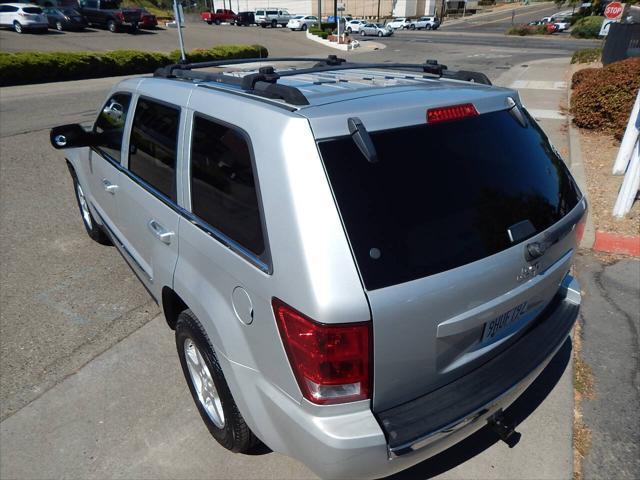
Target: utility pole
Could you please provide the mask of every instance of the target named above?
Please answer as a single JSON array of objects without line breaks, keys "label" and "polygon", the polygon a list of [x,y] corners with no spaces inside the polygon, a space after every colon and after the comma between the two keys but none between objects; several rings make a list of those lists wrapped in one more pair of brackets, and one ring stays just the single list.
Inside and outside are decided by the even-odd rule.
[{"label": "utility pole", "polygon": [[377,11],[377,21],[379,24],[380,20],[380,14],[381,0],[378,0]]},{"label": "utility pole", "polygon": [[334,0],[334,20],[336,23],[337,26],[338,24],[338,18],[337,1],[339,0]]},{"label": "utility pole", "polygon": [[321,23],[322,21],[322,0],[318,0],[318,18]]}]

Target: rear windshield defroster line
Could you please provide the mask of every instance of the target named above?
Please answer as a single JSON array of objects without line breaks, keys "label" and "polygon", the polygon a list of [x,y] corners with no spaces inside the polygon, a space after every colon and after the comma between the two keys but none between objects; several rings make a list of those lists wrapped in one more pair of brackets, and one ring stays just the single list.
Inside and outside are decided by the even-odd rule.
[{"label": "rear windshield defroster line", "polygon": [[[523,127],[506,110],[457,121],[431,125],[426,124],[370,133],[380,161],[368,163],[350,136],[319,141],[318,145],[365,287],[371,290],[401,283],[452,269],[497,253],[525,240],[558,222],[577,204],[581,195],[566,167],[542,131],[529,115],[529,126]],[[508,228],[526,219],[534,226],[530,236],[510,241]]]}]

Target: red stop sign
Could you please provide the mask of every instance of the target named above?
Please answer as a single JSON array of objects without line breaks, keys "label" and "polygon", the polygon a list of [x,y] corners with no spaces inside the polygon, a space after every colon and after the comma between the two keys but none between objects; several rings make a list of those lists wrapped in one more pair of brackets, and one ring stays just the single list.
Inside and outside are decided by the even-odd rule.
[{"label": "red stop sign", "polygon": [[615,19],[621,16],[623,11],[623,5],[619,2],[616,1],[609,3],[606,7],[604,11],[604,16],[609,19]]}]

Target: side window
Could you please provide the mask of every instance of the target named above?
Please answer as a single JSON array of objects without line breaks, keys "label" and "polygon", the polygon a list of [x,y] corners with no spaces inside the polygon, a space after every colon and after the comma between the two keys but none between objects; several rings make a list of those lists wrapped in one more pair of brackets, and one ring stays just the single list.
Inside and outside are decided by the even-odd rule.
[{"label": "side window", "polygon": [[265,247],[249,146],[241,133],[229,127],[208,119],[195,115],[191,151],[191,195],[192,211],[195,215],[239,244],[257,255],[264,254]]},{"label": "side window", "polygon": [[180,113],[180,109],[143,98],[140,98],[137,103],[131,134],[129,149],[129,170],[141,178],[157,190],[175,202],[176,198],[176,169],[177,147]]},{"label": "side window", "polygon": [[99,134],[100,141],[96,148],[104,155],[119,163],[121,162],[121,148],[124,129],[131,99],[131,95],[126,93],[117,93],[110,98],[105,104],[96,121],[93,129],[95,133]]},{"label": "side window", "polygon": [[98,4],[96,0],[85,0],[84,5],[87,8],[91,8],[96,9],[98,8]]}]

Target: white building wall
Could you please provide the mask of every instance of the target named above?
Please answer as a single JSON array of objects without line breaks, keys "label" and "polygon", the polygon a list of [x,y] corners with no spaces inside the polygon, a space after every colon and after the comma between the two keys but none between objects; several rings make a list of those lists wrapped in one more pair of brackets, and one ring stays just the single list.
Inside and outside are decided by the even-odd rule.
[{"label": "white building wall", "polygon": [[[291,14],[312,15],[312,5],[315,3],[317,10],[317,0],[225,0],[228,8],[231,3],[231,9],[237,12],[240,11],[254,11],[258,8],[280,8],[287,9]],[[213,0],[216,8],[223,8],[223,0]],[[324,4],[327,0],[323,0]]]}]

